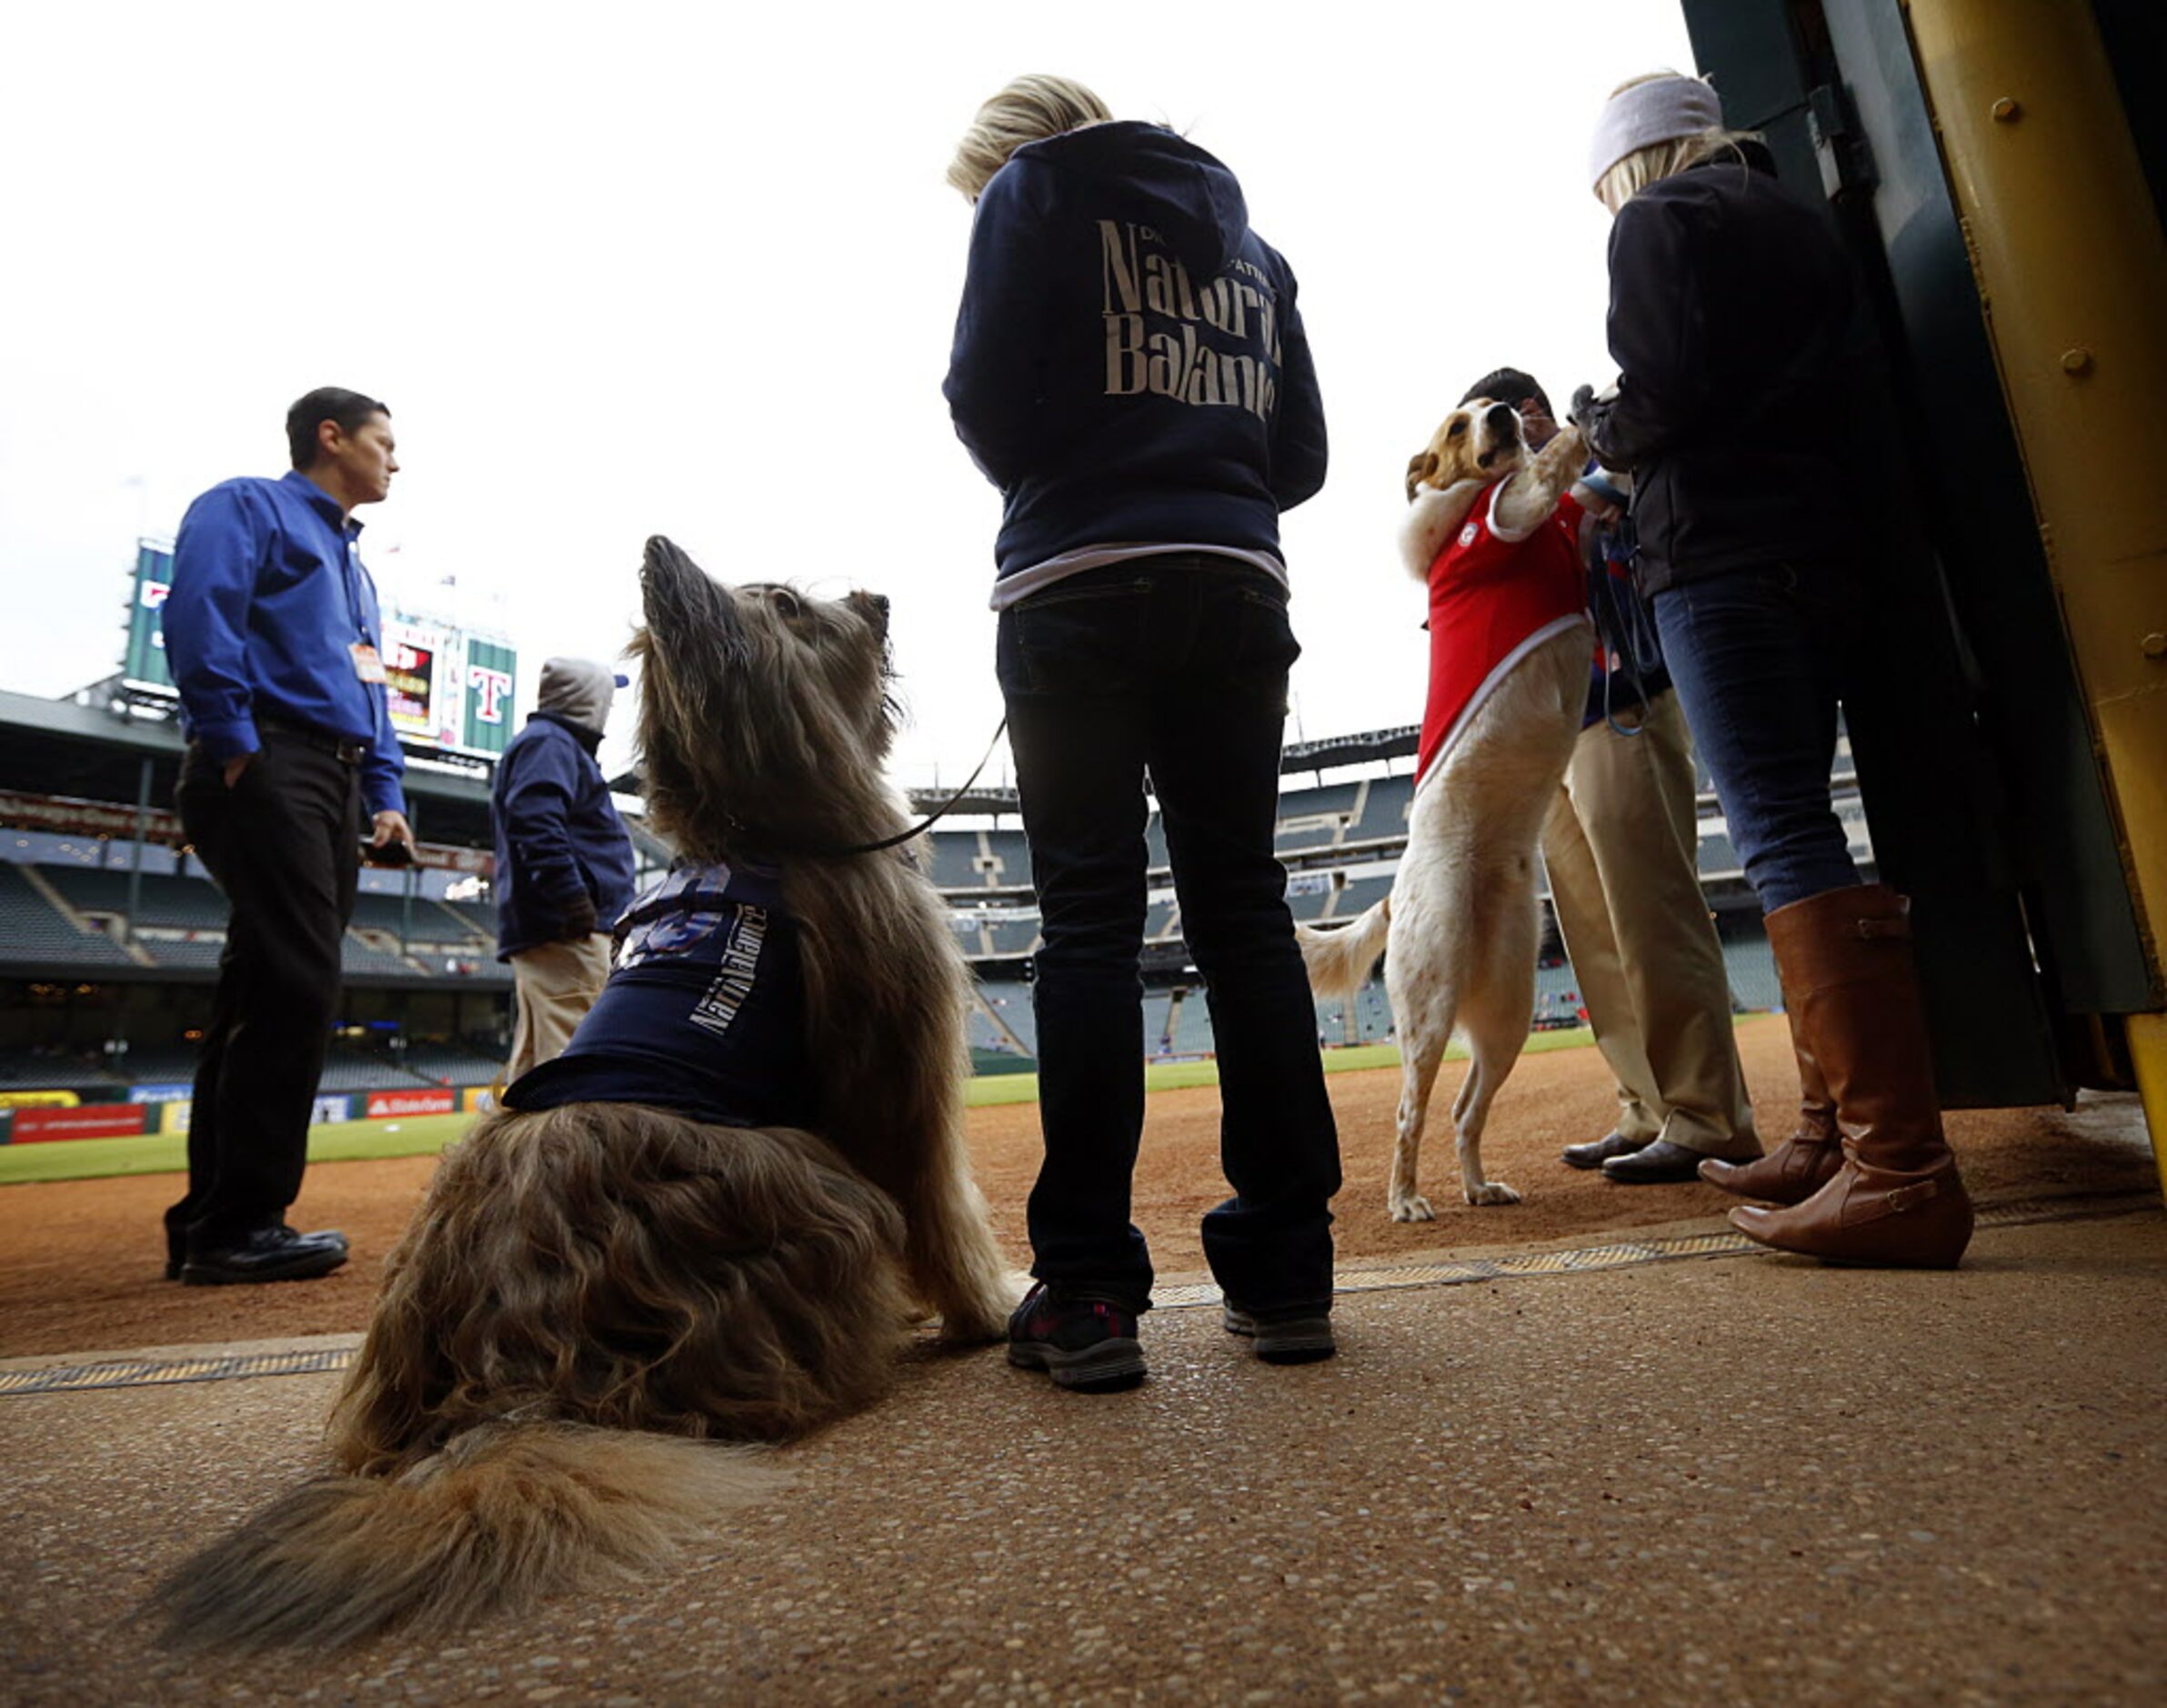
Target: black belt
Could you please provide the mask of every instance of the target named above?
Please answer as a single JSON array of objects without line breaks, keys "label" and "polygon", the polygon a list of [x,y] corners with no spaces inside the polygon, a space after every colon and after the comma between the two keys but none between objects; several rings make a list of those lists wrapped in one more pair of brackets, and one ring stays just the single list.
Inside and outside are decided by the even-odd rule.
[{"label": "black belt", "polygon": [[329,754],[344,765],[358,767],[368,751],[368,743],[342,736],[298,722],[278,718],[258,716],[255,720],[258,729],[286,737]]}]

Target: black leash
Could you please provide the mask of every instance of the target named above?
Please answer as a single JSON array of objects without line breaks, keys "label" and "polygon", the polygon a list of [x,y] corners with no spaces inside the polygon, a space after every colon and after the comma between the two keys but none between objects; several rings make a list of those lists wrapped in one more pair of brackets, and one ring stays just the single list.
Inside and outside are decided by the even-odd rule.
[{"label": "black leash", "polygon": [[964,784],[937,810],[912,827],[879,840],[840,849],[812,850],[818,855],[836,858],[882,851],[897,847],[924,833],[952,810],[977,783],[1006,730],[1008,718],[1004,716],[979,762]]}]

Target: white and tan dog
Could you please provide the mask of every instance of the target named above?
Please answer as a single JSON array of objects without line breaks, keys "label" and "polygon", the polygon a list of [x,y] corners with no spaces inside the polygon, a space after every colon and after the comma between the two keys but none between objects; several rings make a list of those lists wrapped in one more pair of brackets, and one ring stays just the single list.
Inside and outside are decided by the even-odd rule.
[{"label": "white and tan dog", "polygon": [[1467,1033],[1473,1060],[1452,1106],[1463,1194],[1473,1206],[1518,1202],[1513,1188],[1484,1178],[1479,1148],[1491,1101],[1516,1063],[1530,1029],[1540,930],[1534,863],[1540,829],[1571,756],[1587,698],[1592,642],[1577,545],[1578,505],[1566,496],[1588,455],[1579,431],[1570,427],[1530,457],[1519,417],[1510,406],[1478,398],[1454,411],[1408,467],[1410,507],[1399,536],[1407,568],[1430,588],[1431,682],[1408,841],[1390,895],[1342,929],[1299,929],[1312,986],[1320,994],[1351,995],[1384,951],[1387,989],[1404,1062],[1389,1210],[1395,1221],[1428,1221],[1435,1213],[1416,1183],[1429,1097],[1456,1023]]}]

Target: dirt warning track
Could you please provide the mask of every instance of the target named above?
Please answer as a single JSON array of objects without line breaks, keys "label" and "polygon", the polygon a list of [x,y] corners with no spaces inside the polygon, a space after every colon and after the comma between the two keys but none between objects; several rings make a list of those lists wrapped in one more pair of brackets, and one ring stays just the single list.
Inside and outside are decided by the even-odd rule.
[{"label": "dirt warning track", "polygon": [[[386,1255],[425,1191],[436,1157],[313,1165],[292,1220],[297,1227],[342,1227],[357,1254],[346,1270],[322,1281],[261,1287],[186,1288],[164,1281],[159,1215],[180,1190],[170,1174],[0,1188],[0,1356],[251,1341],[363,1329]],[[1717,1216],[1731,1201],[1700,1184],[1624,1188],[1560,1164],[1560,1148],[1609,1130],[1615,1094],[1599,1052],[1589,1047],[1524,1058],[1497,1100],[1483,1147],[1487,1171],[1524,1193],[1523,1204],[1475,1210],[1460,1203],[1448,1124],[1433,1120],[1421,1176],[1439,1216],[1431,1224],[1393,1225],[1382,1211],[1400,1080],[1396,1069],[1335,1074],[1327,1080],[1340,1128],[1346,1186],[1336,1204],[1340,1260],[1374,1265],[1465,1251],[1538,1244]],[[2142,1190],[2157,1178],[2143,1144],[2100,1133],[2096,1123],[2049,1110],[1953,1111],[1947,1121],[1973,1195],[1981,1201]],[[1218,1166],[1219,1103],[1215,1087],[1159,1092],[1149,1098],[1133,1211],[1163,1279],[1200,1279],[1199,1217],[1228,1191]],[[970,1146],[1005,1244],[1024,1261],[1023,1204],[1039,1160],[1037,1105],[1018,1104],[970,1110]],[[1738,1037],[1765,1143],[1788,1133],[1798,1090],[1785,1021],[1771,1015],[1744,1021]],[[1437,1091],[1440,1115],[1462,1067],[1449,1062]]]}]

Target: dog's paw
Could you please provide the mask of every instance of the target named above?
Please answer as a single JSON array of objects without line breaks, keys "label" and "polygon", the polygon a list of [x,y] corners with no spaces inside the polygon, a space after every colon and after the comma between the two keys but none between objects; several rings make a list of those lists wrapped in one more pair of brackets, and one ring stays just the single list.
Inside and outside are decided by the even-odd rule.
[{"label": "dog's paw", "polygon": [[1435,1219],[1435,1213],[1427,1198],[1417,1193],[1395,1198],[1389,1204],[1390,1218],[1393,1221],[1401,1223],[1426,1222]]},{"label": "dog's paw", "polygon": [[943,1314],[939,1320],[938,1339],[950,1345],[977,1345],[1004,1339],[1007,1331],[1008,1311],[989,1302],[979,1302],[966,1306],[959,1306]]},{"label": "dog's paw", "polygon": [[975,1345],[1005,1339],[1008,1316],[1028,1289],[1028,1276],[1010,1273],[977,1299],[954,1301],[940,1318],[939,1339],[950,1345]]},{"label": "dog's paw", "polygon": [[1484,1183],[1466,1192],[1467,1201],[1470,1205],[1479,1206],[1505,1205],[1521,1202],[1521,1195],[1514,1189],[1504,1183],[1492,1181]]}]

